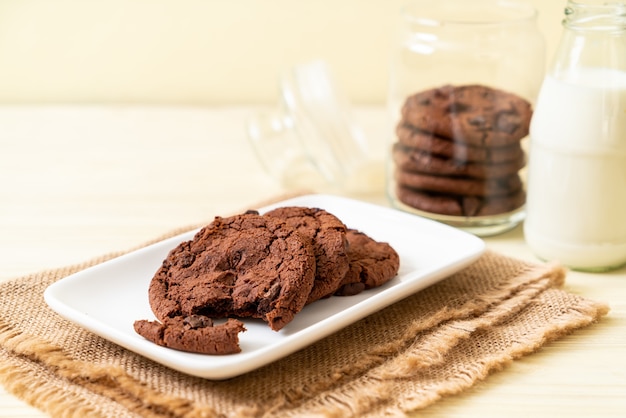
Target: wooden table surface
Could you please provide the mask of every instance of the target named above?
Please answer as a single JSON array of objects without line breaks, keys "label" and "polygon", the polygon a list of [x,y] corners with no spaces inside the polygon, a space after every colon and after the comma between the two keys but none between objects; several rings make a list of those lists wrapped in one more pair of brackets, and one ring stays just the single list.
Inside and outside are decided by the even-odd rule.
[{"label": "wooden table surface", "polygon": [[[246,140],[244,122],[257,109],[249,107],[205,108],[183,107],[24,106],[0,108],[0,281],[43,270],[85,261],[105,253],[132,248],[177,227],[207,221],[217,214],[228,214],[272,197],[288,192],[266,175]],[[492,417],[510,416],[547,417],[626,417],[626,268],[602,274],[569,272],[565,289],[589,298],[607,302],[611,308],[609,315],[599,323],[546,346],[539,352],[517,361],[461,395],[446,399],[421,412],[424,417]],[[485,239],[489,248],[514,257],[537,261],[524,243],[521,226],[509,232]],[[355,116],[372,142],[386,139],[385,109],[376,107],[355,108]],[[46,415],[0,389],[0,417],[41,417]],[[382,204],[388,204],[382,191],[354,197]]]}]

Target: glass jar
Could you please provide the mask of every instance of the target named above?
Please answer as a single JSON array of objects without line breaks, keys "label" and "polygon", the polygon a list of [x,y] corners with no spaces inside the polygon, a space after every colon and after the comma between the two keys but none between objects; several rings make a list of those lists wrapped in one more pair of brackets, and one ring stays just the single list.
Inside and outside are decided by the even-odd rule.
[{"label": "glass jar", "polygon": [[527,219],[524,226],[525,239],[532,250],[542,259],[555,259],[574,269],[596,271],[608,270],[626,264],[626,2],[570,1],[566,5],[562,37],[553,61],[541,88],[530,130],[531,142],[528,181]]},{"label": "glass jar", "polygon": [[384,160],[374,155],[370,142],[352,116],[349,101],[336,81],[329,67],[324,61],[316,60],[295,65],[280,76],[279,81],[280,98],[278,107],[272,111],[255,114],[246,123],[247,136],[258,158],[269,175],[287,189],[362,195],[377,193],[383,194],[384,184]]},{"label": "glass jar", "polygon": [[402,12],[398,38],[391,62],[388,106],[394,131],[387,173],[387,192],[393,206],[440,221],[482,236],[497,234],[512,228],[524,218],[525,195],[523,173],[526,160],[524,145],[534,101],[545,71],[545,47],[543,38],[536,25],[536,10],[527,3],[513,0],[442,0],[438,1],[418,0],[405,7]]}]

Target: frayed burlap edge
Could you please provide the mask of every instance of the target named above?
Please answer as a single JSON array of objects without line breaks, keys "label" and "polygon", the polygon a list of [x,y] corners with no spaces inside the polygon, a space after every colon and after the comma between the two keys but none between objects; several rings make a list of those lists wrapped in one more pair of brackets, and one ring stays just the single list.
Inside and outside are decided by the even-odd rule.
[{"label": "frayed burlap edge", "polygon": [[[130,376],[121,367],[100,366],[76,360],[67,355],[63,349],[37,337],[17,332],[5,324],[0,324],[0,343],[7,350],[5,358],[9,361],[12,356],[14,361],[0,362],[0,380],[9,391],[30,404],[43,410],[54,416],[95,416],[98,410],[88,404],[84,405],[70,398],[67,392],[58,390],[46,379],[47,385],[35,385],[33,379],[32,370],[43,368],[59,381],[61,387],[76,386],[84,389],[107,400],[111,400],[142,417],[161,417],[166,416],[195,418],[218,416],[217,412],[211,407],[204,405],[197,405],[192,401],[167,395],[150,389]],[[28,367],[14,367],[19,362]],[[107,413],[103,416],[113,416]]]},{"label": "frayed burlap edge", "polygon": [[[414,358],[420,359],[422,350],[436,351],[442,347],[447,348],[447,343],[431,338],[427,346],[413,345],[388,362],[384,363],[345,385],[325,392],[284,414],[284,416],[313,416],[336,417],[354,416],[365,417],[403,417],[410,413],[423,409],[443,398],[461,393],[495,372],[502,370],[515,360],[538,351],[547,344],[580,329],[595,323],[609,312],[609,307],[605,304],[592,301],[577,297],[576,304],[544,326],[538,328],[526,339],[499,353],[488,353],[464,365],[463,370],[432,387],[412,393],[407,393],[401,386],[420,381],[421,377],[428,374],[429,370],[421,361],[414,369]],[[472,330],[472,340],[481,341],[481,334],[496,332],[500,324],[496,323]],[[569,298],[568,292],[558,289],[547,289],[537,297],[545,293],[557,293]],[[451,355],[444,355],[442,361],[429,367],[446,367],[445,361],[450,359]],[[452,350],[445,351],[462,350],[462,346],[455,346]],[[515,313],[508,320],[515,322]]]}]

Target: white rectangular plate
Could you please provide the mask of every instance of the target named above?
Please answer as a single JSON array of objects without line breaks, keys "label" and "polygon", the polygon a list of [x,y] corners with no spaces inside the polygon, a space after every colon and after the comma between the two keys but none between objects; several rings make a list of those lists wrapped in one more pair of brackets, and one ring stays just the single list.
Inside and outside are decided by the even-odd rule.
[{"label": "white rectangular plate", "polygon": [[184,352],[157,346],[135,333],[132,323],[139,319],[154,319],[148,300],[148,287],[152,277],[170,250],[182,241],[191,239],[197,231],[192,231],[157,243],[71,275],[49,286],[44,295],[46,303],[60,315],[102,337],[164,365],[184,373],[210,379],[225,379],[251,371],[290,354],[354,322],[441,280],[471,263],[481,255],[485,247],[482,240],[470,234],[436,222],[392,209],[363,202],[329,195],[308,195],[287,200],[259,209],[261,213],[279,206],[305,206],[322,208],[336,215],[350,228],[361,230],[376,240],[387,242],[394,247],[400,257],[400,273],[386,285],[347,297],[333,297],[317,301],[305,307],[287,326],[275,333],[261,320],[244,320],[247,331],[240,334],[241,353],[221,356],[204,355]]}]

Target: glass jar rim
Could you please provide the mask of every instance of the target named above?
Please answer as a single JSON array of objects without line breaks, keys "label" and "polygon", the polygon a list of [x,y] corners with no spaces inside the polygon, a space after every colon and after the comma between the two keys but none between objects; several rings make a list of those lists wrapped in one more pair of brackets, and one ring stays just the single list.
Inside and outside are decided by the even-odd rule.
[{"label": "glass jar rim", "polygon": [[413,0],[402,8],[401,14],[404,19],[411,23],[428,26],[457,25],[477,26],[482,25],[508,25],[514,23],[526,23],[535,21],[538,14],[537,10],[527,2],[515,0],[475,0],[471,1],[453,0]]}]

